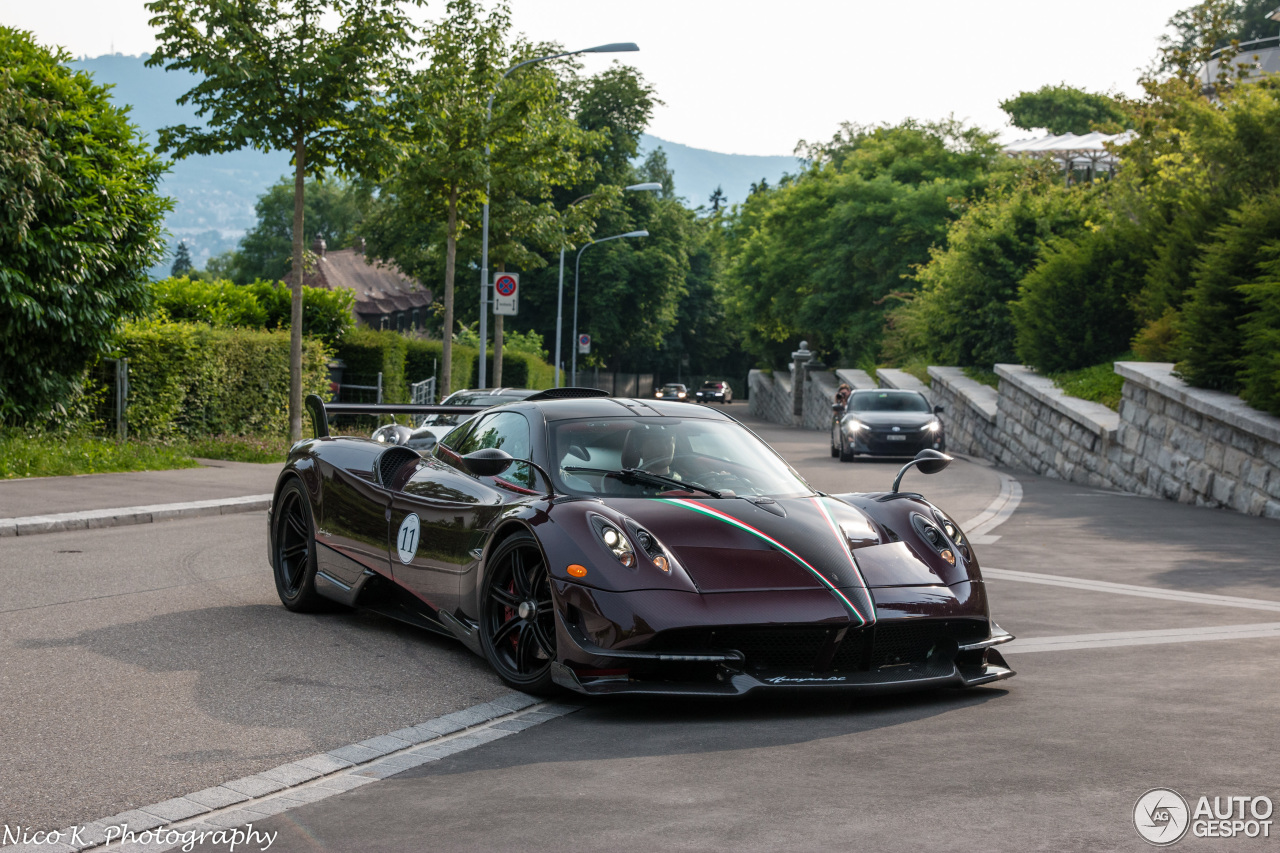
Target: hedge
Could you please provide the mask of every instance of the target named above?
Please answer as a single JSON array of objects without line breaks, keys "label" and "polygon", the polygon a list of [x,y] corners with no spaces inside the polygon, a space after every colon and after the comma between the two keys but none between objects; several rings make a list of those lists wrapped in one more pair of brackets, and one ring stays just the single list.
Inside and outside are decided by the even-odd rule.
[{"label": "hedge", "polygon": [[[288,431],[289,333],[219,328],[197,323],[143,322],[126,325],[117,335],[114,356],[130,359],[128,414],[130,433],[140,438],[165,438],[219,434],[282,434]],[[320,341],[305,338],[303,352],[303,394],[327,392],[329,353]]]}]

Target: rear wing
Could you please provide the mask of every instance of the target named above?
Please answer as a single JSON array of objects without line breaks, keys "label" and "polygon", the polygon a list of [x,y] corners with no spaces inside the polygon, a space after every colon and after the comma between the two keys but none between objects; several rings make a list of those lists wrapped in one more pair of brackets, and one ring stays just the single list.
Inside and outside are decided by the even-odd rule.
[{"label": "rear wing", "polygon": [[490,407],[484,406],[452,406],[407,404],[326,403],[317,395],[312,394],[305,398],[305,407],[311,417],[315,438],[324,438],[330,435],[328,424],[329,417],[337,414],[381,416],[386,415],[475,414]]}]

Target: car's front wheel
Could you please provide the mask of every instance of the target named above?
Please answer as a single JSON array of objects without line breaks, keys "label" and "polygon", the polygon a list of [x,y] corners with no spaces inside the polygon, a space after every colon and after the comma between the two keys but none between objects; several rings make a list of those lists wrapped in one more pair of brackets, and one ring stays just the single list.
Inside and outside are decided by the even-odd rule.
[{"label": "car's front wheel", "polygon": [[273,571],[278,594],[285,607],[296,612],[315,612],[331,609],[333,605],[315,590],[316,559],[314,533],[310,501],[305,488],[298,479],[291,478],[281,490],[274,512],[274,548],[272,554]]},{"label": "car's front wheel", "polygon": [[556,636],[554,607],[547,565],[536,539],[528,532],[520,532],[503,541],[489,559],[481,606],[481,641],[486,658],[504,682],[512,687],[530,693],[545,694],[555,691],[551,676],[551,664],[556,660]]}]

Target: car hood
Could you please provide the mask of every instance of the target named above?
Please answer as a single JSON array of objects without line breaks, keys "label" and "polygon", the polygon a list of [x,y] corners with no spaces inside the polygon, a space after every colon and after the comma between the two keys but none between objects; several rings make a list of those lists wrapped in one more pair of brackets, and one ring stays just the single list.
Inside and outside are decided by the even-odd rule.
[{"label": "car hood", "polygon": [[608,500],[608,506],[651,532],[674,556],[701,593],[827,588],[867,622],[874,618],[869,590],[877,587],[950,584],[966,579],[963,569],[949,571],[902,541],[896,541],[859,509],[829,496],[770,499],[717,499],[700,496]]},{"label": "car hood", "polygon": [[852,418],[870,426],[879,427],[889,427],[896,426],[906,429],[922,427],[936,419],[934,414],[925,412],[881,412],[877,411],[859,412],[848,411],[846,417]]}]

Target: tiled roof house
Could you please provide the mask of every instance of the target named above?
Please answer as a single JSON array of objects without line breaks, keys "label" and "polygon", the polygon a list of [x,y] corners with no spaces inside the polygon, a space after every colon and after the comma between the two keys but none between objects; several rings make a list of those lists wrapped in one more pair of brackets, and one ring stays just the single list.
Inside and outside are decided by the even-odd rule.
[{"label": "tiled roof house", "polygon": [[424,328],[429,320],[432,291],[406,275],[393,265],[371,260],[364,253],[363,240],[358,240],[353,248],[328,251],[322,238],[313,242],[314,268],[304,276],[304,283],[308,286],[330,289],[344,288],[353,291],[355,298],[354,312],[358,323],[372,328],[405,331]]}]

